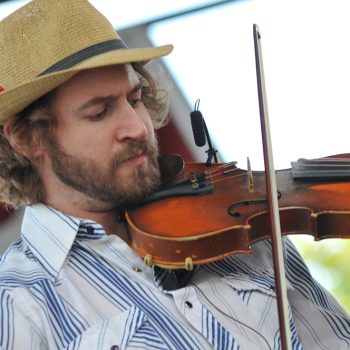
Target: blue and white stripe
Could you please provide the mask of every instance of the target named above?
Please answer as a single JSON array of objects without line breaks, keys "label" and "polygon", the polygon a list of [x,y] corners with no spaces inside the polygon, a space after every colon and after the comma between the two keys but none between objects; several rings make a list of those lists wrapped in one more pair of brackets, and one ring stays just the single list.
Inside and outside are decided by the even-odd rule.
[{"label": "blue and white stripe", "polygon": [[[128,245],[116,236],[107,236],[100,225],[92,221],[69,216],[44,205],[37,205],[26,208],[21,239],[13,243],[0,259],[0,350],[25,349],[111,349],[114,344],[121,349],[272,349],[280,349],[280,336],[278,326],[270,242],[261,242],[253,247],[254,252],[250,255],[238,255],[197,268],[188,287],[166,292],[162,287],[163,275],[144,265],[142,261]],[[285,247],[288,296],[293,349],[350,349],[350,319],[329,293],[314,280],[294,247],[287,238]]]}]

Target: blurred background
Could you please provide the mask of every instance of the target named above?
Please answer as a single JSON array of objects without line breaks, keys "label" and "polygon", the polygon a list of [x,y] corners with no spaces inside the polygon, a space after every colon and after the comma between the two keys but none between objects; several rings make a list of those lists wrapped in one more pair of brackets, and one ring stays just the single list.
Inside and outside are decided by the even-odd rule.
[{"label": "blurred background", "polygon": [[[169,92],[170,102],[170,124],[159,132],[161,152],[166,153],[181,153],[186,161],[205,161],[207,146],[197,147],[194,142],[189,115],[198,99],[214,145],[218,152],[221,161],[237,161],[240,168],[245,168],[248,156],[253,170],[263,170],[263,165],[254,55],[253,34],[253,23],[258,24],[261,32],[267,95],[271,129],[275,169],[290,168],[290,162],[302,158],[315,158],[350,152],[348,121],[350,114],[349,83],[350,79],[350,60],[348,14],[348,2],[344,0],[231,0],[221,1],[189,0],[130,0],[121,2],[110,0],[91,0],[92,4],[100,10],[115,26],[129,47],[173,43],[176,49],[168,58],[150,64],[150,68]],[[344,239],[332,239],[316,242],[309,236],[292,237],[316,279],[335,295],[341,304],[350,312],[350,265],[349,260],[350,242]],[[0,226],[0,254],[19,236],[22,211],[18,210],[8,213],[3,208]],[[0,1],[0,20],[29,1]]]}]

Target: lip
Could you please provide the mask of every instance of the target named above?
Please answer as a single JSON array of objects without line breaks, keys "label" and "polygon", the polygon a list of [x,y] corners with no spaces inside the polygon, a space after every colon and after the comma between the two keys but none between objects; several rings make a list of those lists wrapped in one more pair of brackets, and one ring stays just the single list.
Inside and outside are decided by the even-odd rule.
[{"label": "lip", "polygon": [[142,154],[135,157],[129,159],[124,162],[125,165],[129,165],[136,166],[144,164],[146,162],[147,158],[145,154]]}]

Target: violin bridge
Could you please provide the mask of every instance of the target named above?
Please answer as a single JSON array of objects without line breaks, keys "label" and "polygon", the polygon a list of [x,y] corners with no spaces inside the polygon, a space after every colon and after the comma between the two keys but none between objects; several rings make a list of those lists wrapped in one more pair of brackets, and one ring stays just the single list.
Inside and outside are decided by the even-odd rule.
[{"label": "violin bridge", "polygon": [[249,157],[247,157],[247,168],[248,184],[248,190],[249,192],[253,192],[254,190],[254,183],[252,171]]}]

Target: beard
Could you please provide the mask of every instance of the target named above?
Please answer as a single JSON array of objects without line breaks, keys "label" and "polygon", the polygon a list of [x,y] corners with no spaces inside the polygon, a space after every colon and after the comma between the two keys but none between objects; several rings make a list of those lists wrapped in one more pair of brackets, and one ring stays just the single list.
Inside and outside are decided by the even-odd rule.
[{"label": "beard", "polygon": [[[51,160],[54,173],[65,184],[75,190],[86,195],[90,198],[111,204],[116,208],[124,208],[136,205],[145,197],[154,191],[160,185],[160,173],[157,160],[158,156],[158,149],[156,141],[152,142],[147,140],[129,142],[125,148],[112,158],[106,166],[102,166],[92,159],[87,157],[81,156],[70,155],[65,152],[56,141],[51,139],[48,143],[48,154]],[[144,164],[135,168],[130,175],[121,177],[118,171],[125,161],[138,156],[141,152],[147,157],[148,161]]]}]

